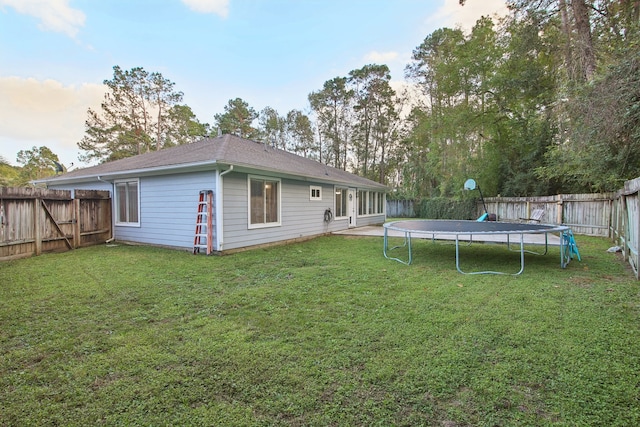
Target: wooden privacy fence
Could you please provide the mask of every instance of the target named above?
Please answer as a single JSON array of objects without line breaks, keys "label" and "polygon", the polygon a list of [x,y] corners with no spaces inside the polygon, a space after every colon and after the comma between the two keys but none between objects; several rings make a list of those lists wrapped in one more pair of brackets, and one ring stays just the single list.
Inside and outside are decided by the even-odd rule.
[{"label": "wooden privacy fence", "polygon": [[108,191],[84,190],[75,190],[73,198],[69,190],[51,190],[36,188],[22,188],[0,187],[0,261],[40,254],[44,252],[61,251],[102,243],[112,238],[112,219],[110,195]]},{"label": "wooden privacy fence", "polygon": [[[612,206],[617,193],[600,193],[598,194],[562,194],[553,196],[531,197],[497,197],[485,198],[485,202],[488,212],[496,215],[498,221],[529,221],[535,211],[543,211],[539,223],[562,224],[571,227],[574,233],[578,234],[609,237],[610,231]],[[477,206],[479,215],[484,211],[480,200]]]},{"label": "wooden privacy fence", "polygon": [[[624,258],[628,260],[634,271],[636,278],[639,278],[638,267],[640,263],[638,254],[640,223],[639,193],[640,189],[640,178],[625,182],[624,188],[614,193],[586,194],[564,194],[552,196],[536,197],[497,197],[485,198],[485,202],[488,212],[496,214],[498,221],[522,221],[529,220],[534,212],[542,210],[543,214],[540,223],[559,224],[570,226],[575,234],[599,236],[611,238],[622,250]],[[478,201],[477,207],[479,216],[484,210],[482,202]]]},{"label": "wooden privacy fence", "polygon": [[413,200],[396,200],[386,199],[386,217],[415,217],[416,215],[414,208],[415,204]]},{"label": "wooden privacy fence", "polygon": [[640,201],[639,197],[640,187],[640,177],[633,180],[625,182],[625,187],[616,193],[616,197],[612,206],[611,225],[611,238],[622,248],[624,257],[628,260],[634,271],[637,278],[640,278],[639,273],[639,266],[640,262],[639,258],[640,212]]}]

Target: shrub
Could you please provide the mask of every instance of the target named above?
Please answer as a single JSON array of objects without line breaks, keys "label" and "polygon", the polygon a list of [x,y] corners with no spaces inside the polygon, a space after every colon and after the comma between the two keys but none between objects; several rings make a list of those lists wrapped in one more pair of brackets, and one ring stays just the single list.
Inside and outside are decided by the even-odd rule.
[{"label": "shrub", "polygon": [[475,199],[456,200],[452,199],[439,197],[435,198],[425,199],[419,202],[416,210],[420,218],[433,219],[455,219],[466,220],[473,219],[477,216],[476,203]]}]

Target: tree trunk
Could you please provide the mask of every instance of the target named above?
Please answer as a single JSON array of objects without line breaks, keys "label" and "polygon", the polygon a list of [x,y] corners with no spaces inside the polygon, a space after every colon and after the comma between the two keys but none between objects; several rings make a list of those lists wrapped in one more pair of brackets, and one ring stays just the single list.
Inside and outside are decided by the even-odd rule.
[{"label": "tree trunk", "polygon": [[575,27],[577,35],[576,46],[579,62],[581,65],[581,71],[584,78],[588,81],[592,79],[595,72],[595,58],[589,16],[589,10],[585,0],[573,0],[571,1],[575,22]]},{"label": "tree trunk", "polygon": [[571,26],[569,19],[569,16],[567,8],[566,0],[559,0],[559,11],[561,19],[562,32],[563,32],[565,37],[564,50],[564,56],[565,66],[567,70],[567,73],[570,79],[575,79],[575,73],[573,61],[572,57],[571,44],[572,37]]}]

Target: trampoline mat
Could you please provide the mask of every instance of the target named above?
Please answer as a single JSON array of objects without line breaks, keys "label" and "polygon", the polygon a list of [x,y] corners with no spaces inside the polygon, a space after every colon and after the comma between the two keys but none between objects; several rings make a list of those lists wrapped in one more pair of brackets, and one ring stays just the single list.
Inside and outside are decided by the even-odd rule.
[{"label": "trampoline mat", "polygon": [[532,233],[546,233],[565,230],[567,227],[563,226],[544,224],[532,224],[500,222],[481,222],[469,220],[405,220],[383,224],[386,228],[399,231],[412,232],[454,234],[498,234],[523,233],[527,234]]}]

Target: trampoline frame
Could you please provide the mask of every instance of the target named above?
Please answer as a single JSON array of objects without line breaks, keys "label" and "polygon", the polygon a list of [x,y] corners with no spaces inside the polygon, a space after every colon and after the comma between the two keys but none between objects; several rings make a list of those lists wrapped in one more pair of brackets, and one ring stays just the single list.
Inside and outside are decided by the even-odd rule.
[{"label": "trampoline frame", "polygon": [[[469,275],[478,274],[520,275],[524,270],[524,256],[525,252],[537,255],[545,255],[548,251],[548,233],[560,233],[560,267],[565,269],[575,254],[580,259],[579,253],[570,227],[561,225],[545,224],[530,224],[499,222],[481,222],[466,220],[403,220],[383,224],[384,230],[384,240],[383,253],[386,258],[408,265],[412,263],[413,259],[412,244],[411,240],[412,234],[431,235],[434,242],[437,235],[455,235],[456,270],[460,273]],[[520,235],[519,249],[514,251],[520,251],[520,270],[516,273],[512,273],[497,271],[475,271],[467,272],[462,270],[460,266],[460,236],[468,236],[468,244],[472,243],[474,235],[506,235],[507,247],[511,251],[510,234]],[[526,250],[524,246],[524,234],[545,234],[545,249],[542,253]],[[404,233],[404,240],[403,244],[389,248],[388,230],[398,231]],[[390,256],[388,252],[403,247],[408,247],[408,261],[399,258]],[[416,225],[413,229],[406,225]]]}]

